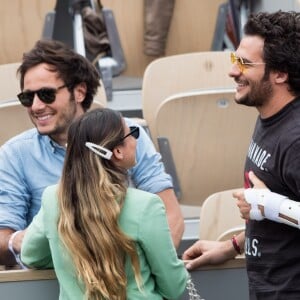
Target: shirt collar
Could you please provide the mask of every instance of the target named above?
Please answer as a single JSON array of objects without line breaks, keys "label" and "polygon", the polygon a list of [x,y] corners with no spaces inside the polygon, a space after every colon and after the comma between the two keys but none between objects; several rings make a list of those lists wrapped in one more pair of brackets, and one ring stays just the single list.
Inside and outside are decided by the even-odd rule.
[{"label": "shirt collar", "polygon": [[63,151],[61,150],[65,151],[67,147],[59,145],[58,143],[51,139],[48,135],[44,135],[43,137],[48,145],[49,145],[50,148],[51,146],[51,150],[54,154],[57,151]]}]

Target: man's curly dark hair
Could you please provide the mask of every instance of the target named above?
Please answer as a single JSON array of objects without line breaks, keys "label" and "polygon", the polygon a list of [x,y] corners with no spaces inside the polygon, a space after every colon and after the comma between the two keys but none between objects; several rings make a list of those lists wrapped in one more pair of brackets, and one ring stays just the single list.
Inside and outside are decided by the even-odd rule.
[{"label": "man's curly dark hair", "polygon": [[288,83],[291,91],[296,95],[300,95],[300,13],[292,11],[286,12],[278,11],[273,13],[269,13],[261,12],[250,16],[244,28],[244,33],[247,35],[258,35],[264,39],[263,58],[266,64],[266,71],[278,71],[288,73]]}]

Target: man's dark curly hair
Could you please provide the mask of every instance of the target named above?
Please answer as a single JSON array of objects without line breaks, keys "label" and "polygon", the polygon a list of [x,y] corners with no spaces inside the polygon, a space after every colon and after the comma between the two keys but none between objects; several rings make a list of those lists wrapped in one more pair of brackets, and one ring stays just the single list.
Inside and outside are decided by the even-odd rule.
[{"label": "man's dark curly hair", "polygon": [[278,71],[288,73],[288,82],[291,91],[297,95],[300,95],[300,13],[292,11],[288,12],[278,11],[274,13],[267,13],[263,12],[251,15],[245,25],[244,32],[247,35],[258,35],[264,39],[263,58],[266,64],[266,71]]},{"label": "man's dark curly hair", "polygon": [[60,79],[62,79],[68,88],[70,92],[73,92],[74,87],[81,83],[85,83],[87,90],[84,101],[81,103],[84,110],[85,111],[90,108],[94,97],[100,84],[100,75],[94,66],[86,58],[72,50],[68,46],[61,42],[52,40],[38,40],[32,50],[23,54],[23,59],[18,71],[20,75],[20,86],[22,91],[24,88],[24,78],[27,71],[38,64],[45,63],[51,66],[50,70],[57,73]]}]

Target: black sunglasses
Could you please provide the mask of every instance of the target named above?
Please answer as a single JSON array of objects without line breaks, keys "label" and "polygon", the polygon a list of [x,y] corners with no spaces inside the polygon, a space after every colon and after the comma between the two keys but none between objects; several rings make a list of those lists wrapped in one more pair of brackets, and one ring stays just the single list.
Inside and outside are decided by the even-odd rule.
[{"label": "black sunglasses", "polygon": [[57,88],[42,88],[38,90],[34,91],[27,91],[19,93],[17,96],[22,105],[26,107],[30,107],[32,106],[35,94],[37,94],[39,99],[43,102],[47,104],[50,104],[54,102],[56,97],[57,92],[61,89],[66,87],[66,85],[63,85]]},{"label": "black sunglasses", "polygon": [[122,141],[129,136],[132,136],[136,139],[138,139],[140,133],[139,128],[140,127],[134,126],[130,126],[130,128],[129,126],[130,132],[121,139],[120,141]]}]

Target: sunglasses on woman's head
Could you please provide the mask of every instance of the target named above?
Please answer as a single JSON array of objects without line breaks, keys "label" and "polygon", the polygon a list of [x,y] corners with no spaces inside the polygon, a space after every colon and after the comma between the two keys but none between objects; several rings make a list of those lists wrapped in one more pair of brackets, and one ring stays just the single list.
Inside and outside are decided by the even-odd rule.
[{"label": "sunglasses on woman's head", "polygon": [[35,94],[37,94],[38,98],[43,102],[47,104],[51,104],[55,101],[57,92],[61,89],[66,87],[66,85],[63,85],[57,88],[42,88],[38,90],[34,91],[27,91],[19,93],[17,96],[22,105],[26,107],[30,107],[32,106]]}]

